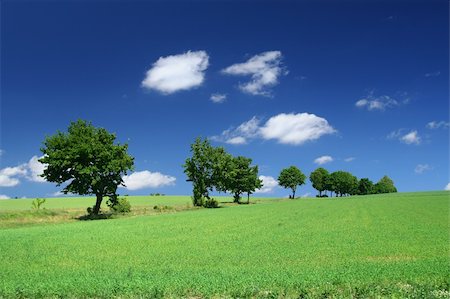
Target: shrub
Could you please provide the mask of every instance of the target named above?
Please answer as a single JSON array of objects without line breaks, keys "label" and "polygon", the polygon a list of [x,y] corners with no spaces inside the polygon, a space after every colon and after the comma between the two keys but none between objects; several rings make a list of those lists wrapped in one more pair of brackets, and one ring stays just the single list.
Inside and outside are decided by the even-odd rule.
[{"label": "shrub", "polygon": [[125,198],[123,197],[111,196],[107,203],[112,213],[118,214],[118,213],[122,214],[131,212],[131,205],[129,201]]},{"label": "shrub", "polygon": [[218,208],[219,206],[219,202],[213,198],[209,198],[211,199],[206,199],[204,202],[203,206],[206,208]]}]

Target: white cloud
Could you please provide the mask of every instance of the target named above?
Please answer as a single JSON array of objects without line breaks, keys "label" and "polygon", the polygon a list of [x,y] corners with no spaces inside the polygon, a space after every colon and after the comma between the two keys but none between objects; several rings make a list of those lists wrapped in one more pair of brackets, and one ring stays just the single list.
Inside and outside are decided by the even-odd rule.
[{"label": "white cloud", "polygon": [[38,161],[40,159],[44,157],[42,156],[40,157],[34,156],[28,161],[27,167],[29,172],[28,179],[34,182],[46,182],[46,180],[42,177],[39,175],[43,174],[44,170],[47,166]]},{"label": "white cloud", "polygon": [[388,134],[387,138],[390,139],[397,139],[401,142],[407,144],[414,144],[418,145],[420,144],[422,140],[417,131],[415,130],[405,134],[406,129],[399,129]]},{"label": "white cloud", "polygon": [[222,132],[222,134],[217,136],[212,136],[211,139],[215,141],[222,142],[235,145],[244,144],[250,139],[253,139],[257,137],[259,133],[259,126],[260,120],[254,116],[252,119],[243,123],[236,128],[231,128]]},{"label": "white cloud", "polygon": [[247,61],[243,63],[234,64],[222,70],[223,73],[231,75],[244,75],[251,76],[251,81],[246,83],[240,84],[239,87],[243,92],[253,95],[257,95],[270,96],[270,92],[269,87],[272,87],[278,84],[278,79],[282,74],[286,74],[281,65],[282,55],[281,51],[268,51],[252,57]]},{"label": "white cloud", "polygon": [[405,135],[400,137],[400,141],[407,144],[415,144],[417,145],[421,143],[421,137],[419,136],[417,131],[411,131]]},{"label": "white cloud", "polygon": [[444,189],[444,190],[449,191],[450,191],[450,183],[448,183]]},{"label": "white cloud", "polygon": [[270,176],[259,175],[259,179],[262,180],[263,185],[262,188],[256,190],[255,193],[271,193],[278,185],[278,181],[274,178]]},{"label": "white cloud", "polygon": [[280,143],[285,144],[300,145],[306,142],[319,139],[323,135],[336,133],[336,131],[333,127],[329,125],[327,120],[313,114],[303,113],[293,114],[295,113],[286,114],[282,113],[270,118],[260,130],[261,138],[268,139],[275,139]]},{"label": "white cloud", "polygon": [[421,174],[432,169],[433,168],[429,166],[431,165],[425,164],[419,164],[415,167],[414,171],[415,173],[420,174]]},{"label": "white cloud", "polygon": [[215,93],[210,96],[210,100],[215,103],[221,103],[225,102],[225,101],[227,97],[227,96],[228,95],[224,94]]},{"label": "white cloud", "polygon": [[145,79],[141,82],[144,88],[156,90],[164,94],[170,94],[182,90],[187,90],[201,85],[204,81],[204,72],[207,68],[209,64],[209,55],[204,51],[197,51],[193,52],[189,51],[186,53],[164,57],[160,57],[152,66],[152,68],[147,71]]},{"label": "white cloud", "polygon": [[2,194],[0,194],[0,200],[3,200],[10,199],[10,197],[6,195]]},{"label": "white cloud", "polygon": [[[388,109],[386,108],[390,108],[401,105],[399,101],[387,95],[378,96],[374,96],[374,92],[370,92],[367,96],[359,100],[355,103],[355,106],[359,108],[365,108],[370,111],[378,110],[382,111]],[[409,102],[409,98],[405,97],[408,95],[404,92],[401,96],[405,98],[402,101],[403,104],[407,104]]]},{"label": "white cloud", "polygon": [[241,136],[237,136],[226,140],[225,142],[229,144],[235,145],[246,144],[247,142],[246,138],[245,138]]},{"label": "white cloud", "polygon": [[38,175],[42,174],[46,166],[37,160],[43,157],[32,156],[28,163],[21,164],[15,167],[7,167],[0,170],[0,187],[14,187],[20,183],[20,177],[24,177],[31,181],[36,182],[46,182],[44,178],[43,178]]},{"label": "white cloud", "polygon": [[235,129],[233,128],[223,131],[221,135],[211,137],[212,140],[232,144],[242,144],[247,143],[250,139],[261,138],[267,140],[274,139],[283,144],[287,144],[300,145],[306,142],[318,139],[323,135],[335,133],[336,131],[333,127],[329,125],[326,119],[317,116],[313,114],[303,113],[296,114],[292,113],[288,114],[283,113],[272,117],[262,126],[260,124],[261,121],[256,117],[254,117],[248,121],[243,123]]},{"label": "white cloud", "polygon": [[347,157],[349,158],[345,158],[344,161],[347,162],[351,162],[357,158],[353,157]]},{"label": "white cloud", "polygon": [[147,188],[155,188],[167,186],[175,184],[176,178],[171,176],[162,174],[158,172],[152,172],[145,170],[146,171],[135,172],[130,175],[124,176],[123,179],[126,189],[131,190],[135,190]]},{"label": "white cloud", "polygon": [[311,193],[308,192],[300,196],[302,198],[306,198],[310,197]]},{"label": "white cloud", "polygon": [[315,163],[319,165],[321,165],[332,162],[333,160],[334,159],[330,156],[326,155],[324,156],[322,156],[315,159],[314,162]]},{"label": "white cloud", "polygon": [[431,121],[425,126],[429,129],[439,129],[441,128],[446,129],[450,127],[450,123],[445,121]]}]

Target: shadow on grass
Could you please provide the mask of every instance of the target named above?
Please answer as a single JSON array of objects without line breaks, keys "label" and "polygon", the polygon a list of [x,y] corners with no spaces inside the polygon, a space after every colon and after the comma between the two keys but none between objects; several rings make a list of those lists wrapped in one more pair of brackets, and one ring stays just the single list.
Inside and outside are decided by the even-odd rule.
[{"label": "shadow on grass", "polygon": [[115,215],[116,214],[110,213],[102,213],[97,215],[93,214],[88,214],[80,216],[74,219],[76,219],[82,221],[98,220],[113,219]]}]

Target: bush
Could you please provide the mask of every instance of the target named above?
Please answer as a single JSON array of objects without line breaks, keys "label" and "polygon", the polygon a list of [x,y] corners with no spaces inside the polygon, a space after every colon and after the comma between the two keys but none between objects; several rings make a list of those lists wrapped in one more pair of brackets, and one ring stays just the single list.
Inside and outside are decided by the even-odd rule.
[{"label": "bush", "polygon": [[46,199],[42,198],[36,198],[36,199],[32,201],[32,209],[38,210],[42,207],[40,206],[43,205],[46,201]]},{"label": "bush", "polygon": [[110,197],[110,198],[107,203],[107,204],[110,208],[111,212],[117,214],[119,213],[122,214],[131,212],[131,205],[129,201],[126,198],[122,197]]},{"label": "bush", "polygon": [[207,208],[218,208],[219,206],[219,202],[216,200],[212,198],[208,199],[206,199],[203,204],[204,207]]}]

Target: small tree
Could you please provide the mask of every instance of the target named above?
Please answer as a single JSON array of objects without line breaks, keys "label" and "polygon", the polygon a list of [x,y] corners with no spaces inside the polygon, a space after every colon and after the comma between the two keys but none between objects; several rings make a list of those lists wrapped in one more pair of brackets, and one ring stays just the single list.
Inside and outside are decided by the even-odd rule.
[{"label": "small tree", "polygon": [[323,191],[327,190],[326,181],[329,175],[329,173],[326,169],[319,167],[321,168],[318,168],[310,174],[310,180],[312,184],[313,188],[314,188],[319,191],[319,197],[321,197]]},{"label": "small tree", "polygon": [[292,190],[292,198],[295,198],[295,194],[297,186],[302,185],[305,183],[306,176],[296,167],[295,166],[291,166],[288,168],[286,168],[281,171],[278,180],[279,185],[285,188],[288,188]]},{"label": "small tree", "polygon": [[76,122],[72,122],[69,127],[67,133],[58,132],[58,133],[45,139],[44,144],[41,150],[44,155],[39,161],[47,165],[42,176],[49,182],[56,182],[58,187],[65,182],[69,182],[67,186],[62,190],[64,194],[71,193],[83,195],[89,195],[94,194],[96,197],[96,202],[92,210],[93,214],[98,215],[102,201],[104,196],[116,196],[117,187],[123,184],[122,176],[127,174],[127,171],[133,168],[133,158],[127,153],[128,145],[114,144],[116,136],[108,132],[102,128],[95,128],[92,124],[82,120]]}]

